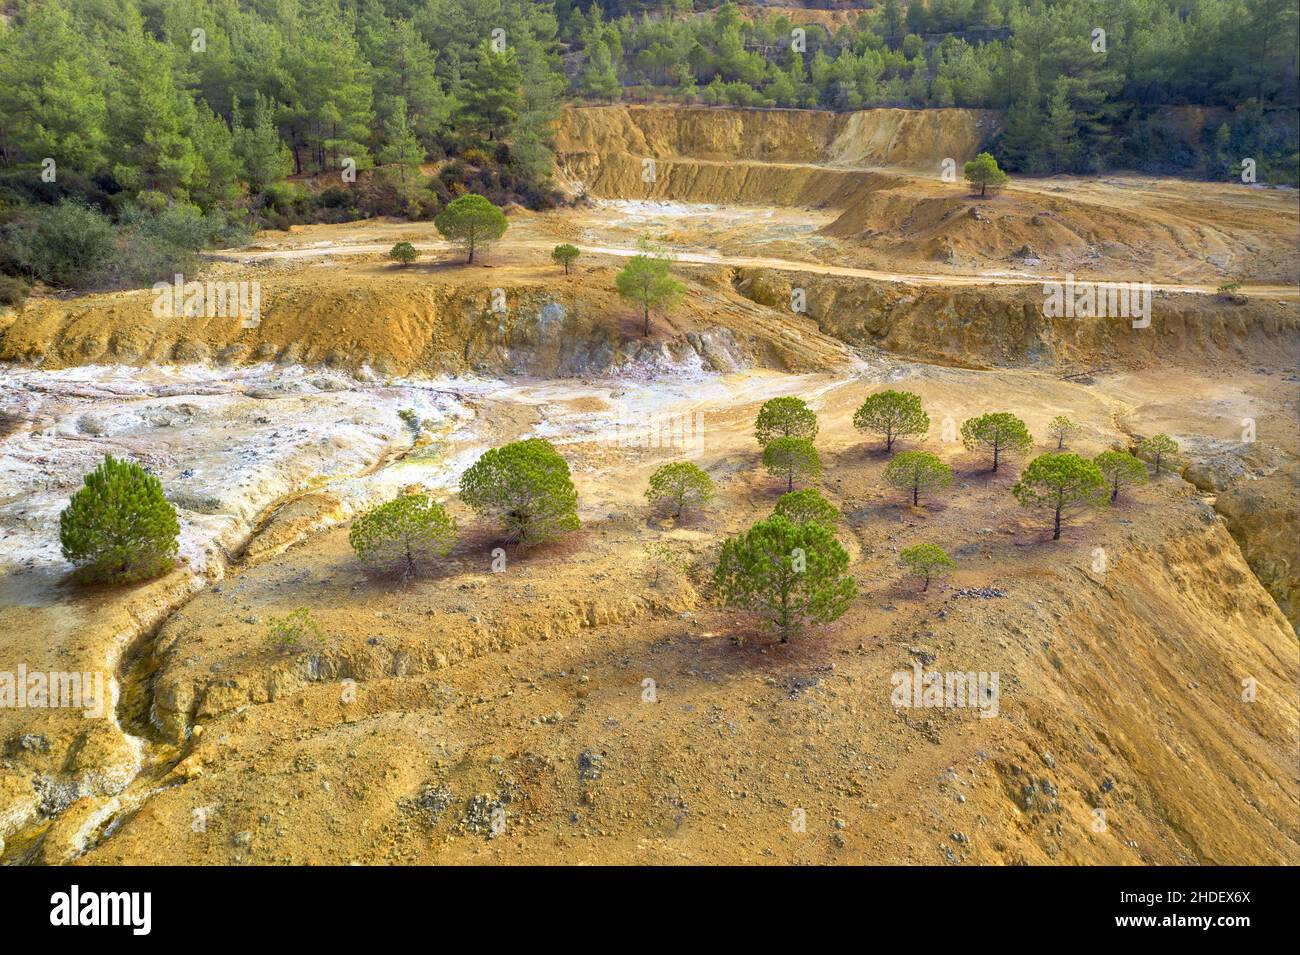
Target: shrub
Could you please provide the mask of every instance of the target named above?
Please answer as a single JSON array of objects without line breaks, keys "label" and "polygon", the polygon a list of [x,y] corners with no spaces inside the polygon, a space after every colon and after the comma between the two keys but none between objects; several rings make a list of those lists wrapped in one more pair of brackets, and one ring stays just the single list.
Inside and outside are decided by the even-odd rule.
[{"label": "shrub", "polygon": [[825,499],[816,489],[808,488],[797,491],[790,491],[780,497],[773,511],[774,516],[780,516],[797,525],[813,522],[834,529],[840,517],[840,512],[833,504]]},{"label": "shrub", "polygon": [[1054,541],[1060,539],[1063,513],[1075,507],[1105,505],[1105,477],[1096,465],[1072,453],[1047,453],[1033,459],[1011,491],[1022,506],[1052,509],[1054,513]]},{"label": "shrub", "polygon": [[580,527],[576,511],[576,494],[567,464],[550,443],[541,438],[531,438],[487,451],[462,477],[459,490],[463,501],[480,514],[500,520],[508,539],[526,545],[538,543]]},{"label": "shrub", "polygon": [[913,393],[887,390],[869,396],[854,414],[854,425],[858,430],[875,432],[884,435],[886,442],[886,452],[891,451],[896,439],[905,435],[926,434],[929,428],[929,417],[922,409],[919,396]]},{"label": "shrub", "polygon": [[903,548],[900,552],[900,561],[913,574],[923,579],[922,593],[927,590],[933,576],[946,571],[956,566],[955,562],[942,547],[931,543],[922,543],[911,547]]},{"label": "shrub", "polygon": [[114,252],[115,230],[109,219],[100,212],[74,200],[65,199],[57,205],[32,210],[30,221],[18,220],[6,228],[6,255],[20,269],[33,277],[56,287],[83,289],[99,281]]},{"label": "shrub", "polygon": [[919,505],[921,491],[948,487],[952,484],[953,476],[950,467],[935,455],[927,451],[902,451],[892,459],[885,471],[884,478],[890,485],[910,492],[913,506]]},{"label": "shrub", "polygon": [[575,246],[566,243],[558,245],[554,248],[551,254],[551,259],[562,266],[566,275],[570,275],[572,263],[580,256],[580,250]]},{"label": "shrub", "polygon": [[507,231],[508,223],[502,211],[481,195],[468,192],[451,201],[435,218],[435,226],[444,237],[466,249],[468,255],[467,264],[472,264],[477,250],[484,249],[497,240]]},{"label": "shrub", "polygon": [[651,586],[657,586],[661,577],[666,571],[679,576],[685,576],[688,569],[687,559],[665,543],[659,542],[652,542],[645,545],[644,551],[651,571]]},{"label": "shrub", "polygon": [[1179,452],[1179,447],[1173,439],[1163,434],[1158,434],[1141,440],[1136,451],[1136,456],[1154,466],[1157,478],[1161,473],[1163,469],[1171,469],[1181,463]]},{"label": "shrub", "polygon": [[418,251],[411,243],[403,241],[395,244],[391,249],[389,253],[389,257],[400,264],[404,267],[408,266],[418,258]]},{"label": "shrub", "polygon": [[268,617],[266,626],[271,640],[277,651],[284,654],[290,654],[307,650],[320,651],[323,642],[320,628],[311,617],[307,607],[299,607],[283,617]]},{"label": "shrub", "polygon": [[375,508],[353,522],[349,535],[349,541],[361,562],[377,572],[401,571],[404,580],[415,574],[426,565],[450,553],[455,544],[457,525],[441,505],[422,495],[409,495],[390,501]]},{"label": "shrub", "polygon": [[725,540],[714,576],[715,587],[722,604],[755,613],[778,632],[783,643],[800,634],[808,624],[832,622],[844,613],[856,592],[854,581],[846,575],[849,556],[827,527],[814,522],[798,525],[777,514],[752,526],[744,535]]},{"label": "shrub", "polygon": [[814,440],[818,432],[818,425],[816,415],[801,398],[794,397],[782,397],[769,400],[761,408],[755,421],[755,435],[760,445],[765,445],[777,437],[794,437]]},{"label": "shrub", "polygon": [[673,517],[679,517],[687,510],[700,508],[708,504],[714,496],[714,488],[712,480],[706,472],[690,462],[674,462],[662,466],[651,476],[646,494],[652,506],[667,507]]},{"label": "shrub", "polygon": [[961,431],[966,450],[984,449],[992,452],[992,472],[997,473],[1001,456],[1015,453],[1024,454],[1033,448],[1033,440],[1024,422],[1010,412],[994,412],[964,421]]},{"label": "shrub", "polygon": [[60,539],[64,558],[79,565],[76,575],[79,580],[98,582],[131,582],[158,576],[172,566],[178,550],[179,522],[175,508],[164,496],[161,483],[136,463],[106,455],[102,464],[84,478],[84,487],[75,493],[60,516]]},{"label": "shrub", "polygon": [[22,305],[30,290],[29,284],[16,277],[0,273],[0,306],[10,306],[17,307]]},{"label": "shrub", "polygon": [[1050,436],[1057,439],[1057,450],[1059,451],[1063,449],[1067,441],[1081,430],[1080,426],[1065,416],[1055,416],[1049,424],[1047,429]]},{"label": "shrub", "polygon": [[1148,476],[1146,465],[1130,453],[1112,450],[1108,450],[1096,456],[1093,463],[1099,468],[1111,487],[1111,503],[1117,502],[1122,486],[1147,484]]},{"label": "shrub", "polygon": [[821,464],[814,445],[808,439],[795,437],[781,437],[772,439],[764,448],[763,461],[773,476],[783,477],[787,478],[787,491],[792,491],[795,478],[812,479],[821,474]]}]

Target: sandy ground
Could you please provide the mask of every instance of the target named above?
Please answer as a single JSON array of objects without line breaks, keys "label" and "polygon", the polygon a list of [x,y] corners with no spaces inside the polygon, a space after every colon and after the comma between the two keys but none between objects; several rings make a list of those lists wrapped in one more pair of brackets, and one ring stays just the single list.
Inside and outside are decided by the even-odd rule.
[{"label": "sandy ground", "polygon": [[[550,251],[561,242],[575,242],[583,252],[582,265],[639,255],[638,239],[646,236],[663,237],[676,262],[684,266],[695,265],[777,269],[920,286],[979,287],[1035,287],[1047,282],[1066,282],[1067,274],[1004,268],[965,273],[930,271],[907,272],[829,264],[813,256],[845,258],[839,243],[819,237],[816,229],[832,220],[826,213],[764,210],[756,207],[659,201],[596,200],[593,210],[537,215],[519,214],[512,219],[510,238],[490,259],[494,267],[548,268]],[[358,259],[369,266],[386,261],[388,250],[399,241],[408,241],[423,254],[454,259],[457,250],[427,224],[375,221],[339,240],[337,226],[296,227],[290,232],[264,237],[251,248],[214,253],[216,259],[248,264],[300,260],[322,264],[342,258]],[[1251,282],[1246,290],[1252,297],[1300,301],[1300,286]],[[1215,295],[1220,283],[1187,283],[1149,281],[1155,291]],[[1101,281],[1123,282],[1129,279],[1109,276]],[[752,254],[772,249],[785,254]]]}]

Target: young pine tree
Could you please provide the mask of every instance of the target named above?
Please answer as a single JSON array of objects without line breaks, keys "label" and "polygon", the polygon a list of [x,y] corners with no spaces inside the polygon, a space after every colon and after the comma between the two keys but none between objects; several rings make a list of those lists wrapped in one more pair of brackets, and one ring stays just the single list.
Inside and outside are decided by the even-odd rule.
[{"label": "young pine tree", "polygon": [[160,481],[145,471],[139,464],[107,455],[101,465],[85,477],[83,487],[75,493],[59,517],[60,539],[64,558],[77,564],[76,579],[88,582],[132,582],[157,576],[173,566],[178,549],[179,523],[175,507],[165,498]]},{"label": "young pine tree", "polygon": [[847,575],[848,555],[829,529],[816,521],[796,525],[778,514],[751,527],[747,533],[724,542],[713,580],[719,598],[723,604],[757,614],[780,635],[782,644],[801,634],[809,624],[831,622],[843,614],[857,591],[852,578]]}]

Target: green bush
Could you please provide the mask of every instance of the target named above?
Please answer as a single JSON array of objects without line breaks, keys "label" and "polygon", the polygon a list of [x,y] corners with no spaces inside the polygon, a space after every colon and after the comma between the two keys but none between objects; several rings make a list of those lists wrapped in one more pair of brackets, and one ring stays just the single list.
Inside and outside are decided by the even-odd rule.
[{"label": "green bush", "polygon": [[0,306],[11,306],[16,307],[21,306],[30,291],[30,287],[27,283],[16,277],[0,273]]},{"label": "green bush", "polygon": [[395,244],[391,249],[389,253],[389,257],[404,267],[409,265],[417,259],[418,255],[418,251],[411,243],[403,241]]},{"label": "green bush", "polygon": [[857,430],[874,432],[884,436],[886,441],[885,450],[892,451],[894,442],[900,437],[913,434],[927,434],[929,427],[929,417],[922,409],[920,397],[914,393],[887,390],[869,396],[855,413],[853,421]]},{"label": "green bush", "polygon": [[814,440],[818,432],[818,425],[816,415],[801,398],[789,396],[771,399],[761,407],[755,422],[755,436],[759,443],[764,446],[777,437],[791,437],[804,438],[810,441]]},{"label": "green bush", "polygon": [[650,568],[651,585],[657,587],[663,575],[667,571],[671,576],[685,577],[689,569],[689,564],[686,556],[676,551],[668,544],[661,542],[650,542],[645,545],[644,552]]},{"label": "green bush", "polygon": [[108,454],[100,466],[84,478],[84,487],[76,492],[60,516],[60,539],[64,558],[79,565],[75,573],[77,579],[89,582],[132,582],[157,576],[172,567],[178,550],[179,522],[175,508],[164,496],[161,483],[135,462],[116,459]]},{"label": "green bush", "polygon": [[1080,507],[1104,505],[1106,480],[1100,469],[1095,465],[1072,453],[1045,453],[1032,461],[1012,489],[1014,495],[1023,507],[1044,508],[1054,511],[1054,540],[1060,539],[1063,515],[1069,510]]},{"label": "green bush", "polygon": [[667,508],[673,517],[679,517],[686,511],[706,506],[714,497],[714,487],[711,477],[698,466],[688,462],[674,462],[659,467],[650,478],[646,496],[652,505]]},{"label": "green bush", "polygon": [[884,478],[890,485],[910,492],[913,506],[918,506],[921,492],[927,490],[945,488],[953,483],[953,475],[949,466],[935,455],[924,451],[913,450],[901,452],[891,460],[885,471]]},{"label": "green bush", "polygon": [[1111,488],[1110,502],[1117,503],[1121,487],[1146,484],[1148,480],[1148,473],[1145,463],[1131,454],[1122,451],[1108,450],[1096,456],[1093,463],[1101,470]]},{"label": "green bush", "polygon": [[844,613],[856,592],[854,581],[846,575],[849,562],[848,554],[827,527],[815,522],[798,525],[777,514],[765,521],[757,522],[744,535],[724,541],[713,582],[722,604],[755,613],[778,632],[783,643],[800,634],[808,624],[832,622]]},{"label": "green bush", "polygon": [[955,567],[955,563],[942,547],[931,543],[923,543],[902,549],[899,554],[901,563],[908,568],[911,573],[923,579],[922,593],[927,590],[933,576]]},{"label": "green bush", "polygon": [[409,495],[390,501],[375,508],[353,522],[349,535],[349,541],[361,562],[376,572],[400,572],[405,580],[451,552],[456,540],[456,523],[441,505],[422,495]]},{"label": "green bush", "polygon": [[272,643],[276,650],[283,654],[290,654],[306,651],[318,651],[324,647],[321,630],[306,607],[299,607],[283,617],[269,617],[266,626]]},{"label": "green bush", "polygon": [[996,474],[1002,457],[1012,454],[1025,454],[1033,448],[1033,440],[1024,422],[1010,412],[994,412],[964,421],[961,429],[964,445],[970,451],[982,449],[992,452],[992,471]]},{"label": "green bush", "polygon": [[533,437],[490,450],[465,472],[460,483],[461,499],[480,514],[500,521],[509,540],[525,545],[536,544],[580,527],[575,505],[577,498],[567,463],[548,441]]},{"label": "green bush", "polygon": [[65,199],[55,206],[30,209],[27,216],[6,226],[6,256],[25,273],[54,287],[80,289],[87,288],[100,281],[114,251],[115,231],[111,221],[100,212],[74,200]]},{"label": "green bush", "polygon": [[764,449],[762,460],[771,475],[787,478],[787,491],[792,491],[795,478],[806,479],[815,479],[821,472],[821,462],[813,444],[809,439],[794,437],[779,437],[771,440]]},{"label": "green bush", "polygon": [[840,517],[839,510],[815,489],[807,488],[796,491],[784,493],[777,502],[773,514],[784,518],[797,525],[813,522],[834,529]]}]

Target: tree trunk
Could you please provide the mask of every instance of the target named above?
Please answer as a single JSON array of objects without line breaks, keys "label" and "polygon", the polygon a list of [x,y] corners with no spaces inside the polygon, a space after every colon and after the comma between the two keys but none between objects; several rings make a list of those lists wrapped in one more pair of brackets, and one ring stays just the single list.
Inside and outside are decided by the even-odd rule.
[{"label": "tree trunk", "polygon": [[1064,434],[1058,435],[1058,451],[1062,450],[1063,448]]},{"label": "tree trunk", "polygon": [[983,182],[981,185],[981,191],[980,195],[982,199],[986,194],[987,183]]},{"label": "tree trunk", "polygon": [[999,461],[999,452],[1000,450],[996,442],[993,449],[993,466],[992,470],[994,474],[998,471]]},{"label": "tree trunk", "polygon": [[927,572],[924,577],[922,592],[926,592],[928,590],[928,586],[930,582],[930,576],[928,572]]},{"label": "tree trunk", "polygon": [[787,491],[792,493],[793,487],[793,470],[792,468],[788,474],[788,484]]},{"label": "tree trunk", "polygon": [[471,237],[468,247],[468,255],[467,264],[473,264],[475,252],[475,243]]},{"label": "tree trunk", "polygon": [[1053,540],[1059,540],[1061,533],[1061,512],[1062,508],[1060,504],[1058,504],[1055,511],[1055,520]]},{"label": "tree trunk", "polygon": [[1113,504],[1117,501],[1120,487],[1118,479],[1116,479],[1113,484],[1112,492],[1110,500]]},{"label": "tree trunk", "polygon": [[916,506],[919,504],[919,481],[914,485],[913,492],[913,505]]},{"label": "tree trunk", "polygon": [[649,331],[649,324],[648,303],[643,303],[643,337],[648,337]]}]

